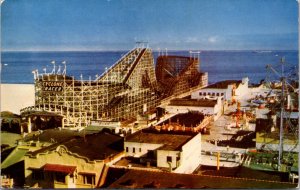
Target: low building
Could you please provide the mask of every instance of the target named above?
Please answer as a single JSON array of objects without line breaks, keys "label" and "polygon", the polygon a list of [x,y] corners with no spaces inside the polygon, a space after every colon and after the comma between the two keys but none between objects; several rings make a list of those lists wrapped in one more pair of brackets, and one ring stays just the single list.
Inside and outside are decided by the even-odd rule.
[{"label": "low building", "polygon": [[218,82],[210,85],[202,89],[196,91],[191,94],[191,98],[194,99],[202,99],[207,98],[216,99],[217,97],[221,97],[222,99],[227,101],[229,102],[233,101],[236,97],[240,97],[248,93],[248,85],[249,79],[246,77],[241,80],[227,80]]},{"label": "low building", "polygon": [[107,169],[106,164],[113,162],[119,159],[123,156],[123,138],[113,134],[103,132],[99,133],[73,137],[58,143],[54,143],[48,146],[45,146],[38,150],[28,152],[25,156],[24,163],[25,167],[25,185],[29,187],[54,188],[93,188],[101,185],[103,175]]},{"label": "low building", "polygon": [[8,155],[6,156],[2,156],[1,169],[1,174],[9,176],[14,179],[14,187],[23,187],[25,182],[24,171],[24,158],[28,151],[32,152],[43,148],[44,147],[50,146],[56,143],[60,143],[76,136],[83,136],[85,132],[86,134],[89,132],[81,131],[70,130],[55,128],[57,129],[49,129],[42,131],[35,131],[29,134],[23,134],[23,138],[22,136],[8,135],[9,133],[3,137],[7,137],[6,140],[11,139],[15,139],[13,144],[9,143],[14,147],[10,149],[8,148],[5,152],[1,152],[2,155]]},{"label": "low building", "polygon": [[205,134],[209,133],[209,126],[213,119],[213,117],[211,116],[206,116],[198,112],[189,112],[187,113],[183,113],[177,114],[166,120],[157,124],[157,125],[153,126],[148,129],[150,129],[158,131],[171,131],[176,134],[176,133],[189,132],[193,132],[197,133],[200,132]]},{"label": "low building", "polygon": [[[158,188],[165,189],[178,189],[182,188],[189,189],[252,189],[273,189],[296,188],[297,184],[294,183],[275,181],[268,179],[261,180],[256,178],[263,176],[267,176],[270,177],[270,175],[266,175],[266,172],[249,172],[242,175],[247,176],[242,178],[238,176],[236,177],[231,175],[229,176],[221,176],[226,175],[226,171],[222,170],[216,172],[215,176],[213,175],[186,174],[182,174],[163,172],[140,170],[129,169],[126,171],[120,171],[110,172],[107,178],[111,178],[115,177],[118,178],[114,182],[107,184],[108,188],[119,189],[137,188],[139,189],[143,188],[154,189]],[[254,173],[259,177],[253,176],[249,176]],[[117,176],[117,174],[122,172],[124,173],[118,176]],[[252,177],[257,179],[248,179]],[[238,170],[242,170],[239,167]]]},{"label": "low building", "polygon": [[161,168],[165,168],[175,172],[186,173],[191,173],[199,166],[201,159],[201,134],[199,133],[196,135],[178,135],[170,134],[154,133],[141,131],[126,137],[124,144],[125,152],[126,156],[129,156],[139,158],[148,162],[147,165],[151,164]]},{"label": "low building", "polygon": [[215,122],[221,115],[223,109],[221,97],[220,99],[220,97],[215,100],[195,99],[175,99],[171,100],[169,105],[166,106],[166,111],[169,113],[174,114],[183,113],[187,113],[191,111],[202,113],[203,115],[212,116]]}]

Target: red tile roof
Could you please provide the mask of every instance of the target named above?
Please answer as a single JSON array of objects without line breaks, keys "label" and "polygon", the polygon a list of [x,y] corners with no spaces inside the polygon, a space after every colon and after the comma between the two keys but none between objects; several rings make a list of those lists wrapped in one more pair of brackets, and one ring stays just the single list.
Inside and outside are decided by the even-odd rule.
[{"label": "red tile roof", "polygon": [[77,166],[58,165],[60,164],[45,164],[44,167],[44,171],[49,171],[60,172],[70,174],[68,173],[73,173],[75,171],[76,167]]}]

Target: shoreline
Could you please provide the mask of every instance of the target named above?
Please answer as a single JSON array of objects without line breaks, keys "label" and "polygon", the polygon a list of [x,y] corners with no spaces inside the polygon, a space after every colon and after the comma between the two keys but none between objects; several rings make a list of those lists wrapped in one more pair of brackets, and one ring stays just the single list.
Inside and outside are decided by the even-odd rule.
[{"label": "shoreline", "polygon": [[20,114],[20,109],[25,108],[23,107],[33,106],[35,101],[35,97],[34,84],[17,84],[5,83],[1,83],[0,89],[1,93],[0,99],[1,99],[0,109],[1,113],[3,111],[8,111],[12,112],[16,114]]}]

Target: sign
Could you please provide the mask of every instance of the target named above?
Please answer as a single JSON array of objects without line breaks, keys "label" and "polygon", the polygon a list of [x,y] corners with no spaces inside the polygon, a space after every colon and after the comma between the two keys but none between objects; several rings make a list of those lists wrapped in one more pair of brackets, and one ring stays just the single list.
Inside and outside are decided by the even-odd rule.
[{"label": "sign", "polygon": [[55,81],[46,81],[48,82],[43,82],[42,85],[42,89],[43,91],[52,92],[61,92],[63,90],[63,86],[64,86],[63,82]]}]

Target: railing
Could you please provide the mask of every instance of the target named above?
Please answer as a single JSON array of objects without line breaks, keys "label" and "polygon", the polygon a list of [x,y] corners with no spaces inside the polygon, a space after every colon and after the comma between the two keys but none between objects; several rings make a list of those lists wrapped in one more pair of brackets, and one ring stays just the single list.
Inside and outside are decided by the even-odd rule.
[{"label": "railing", "polygon": [[135,50],[139,50],[141,48],[134,48],[120,58],[117,62],[108,68],[107,71],[103,72],[99,77],[95,79],[95,81],[99,80],[103,77],[108,73],[115,67],[120,63],[128,56],[134,52]]}]

